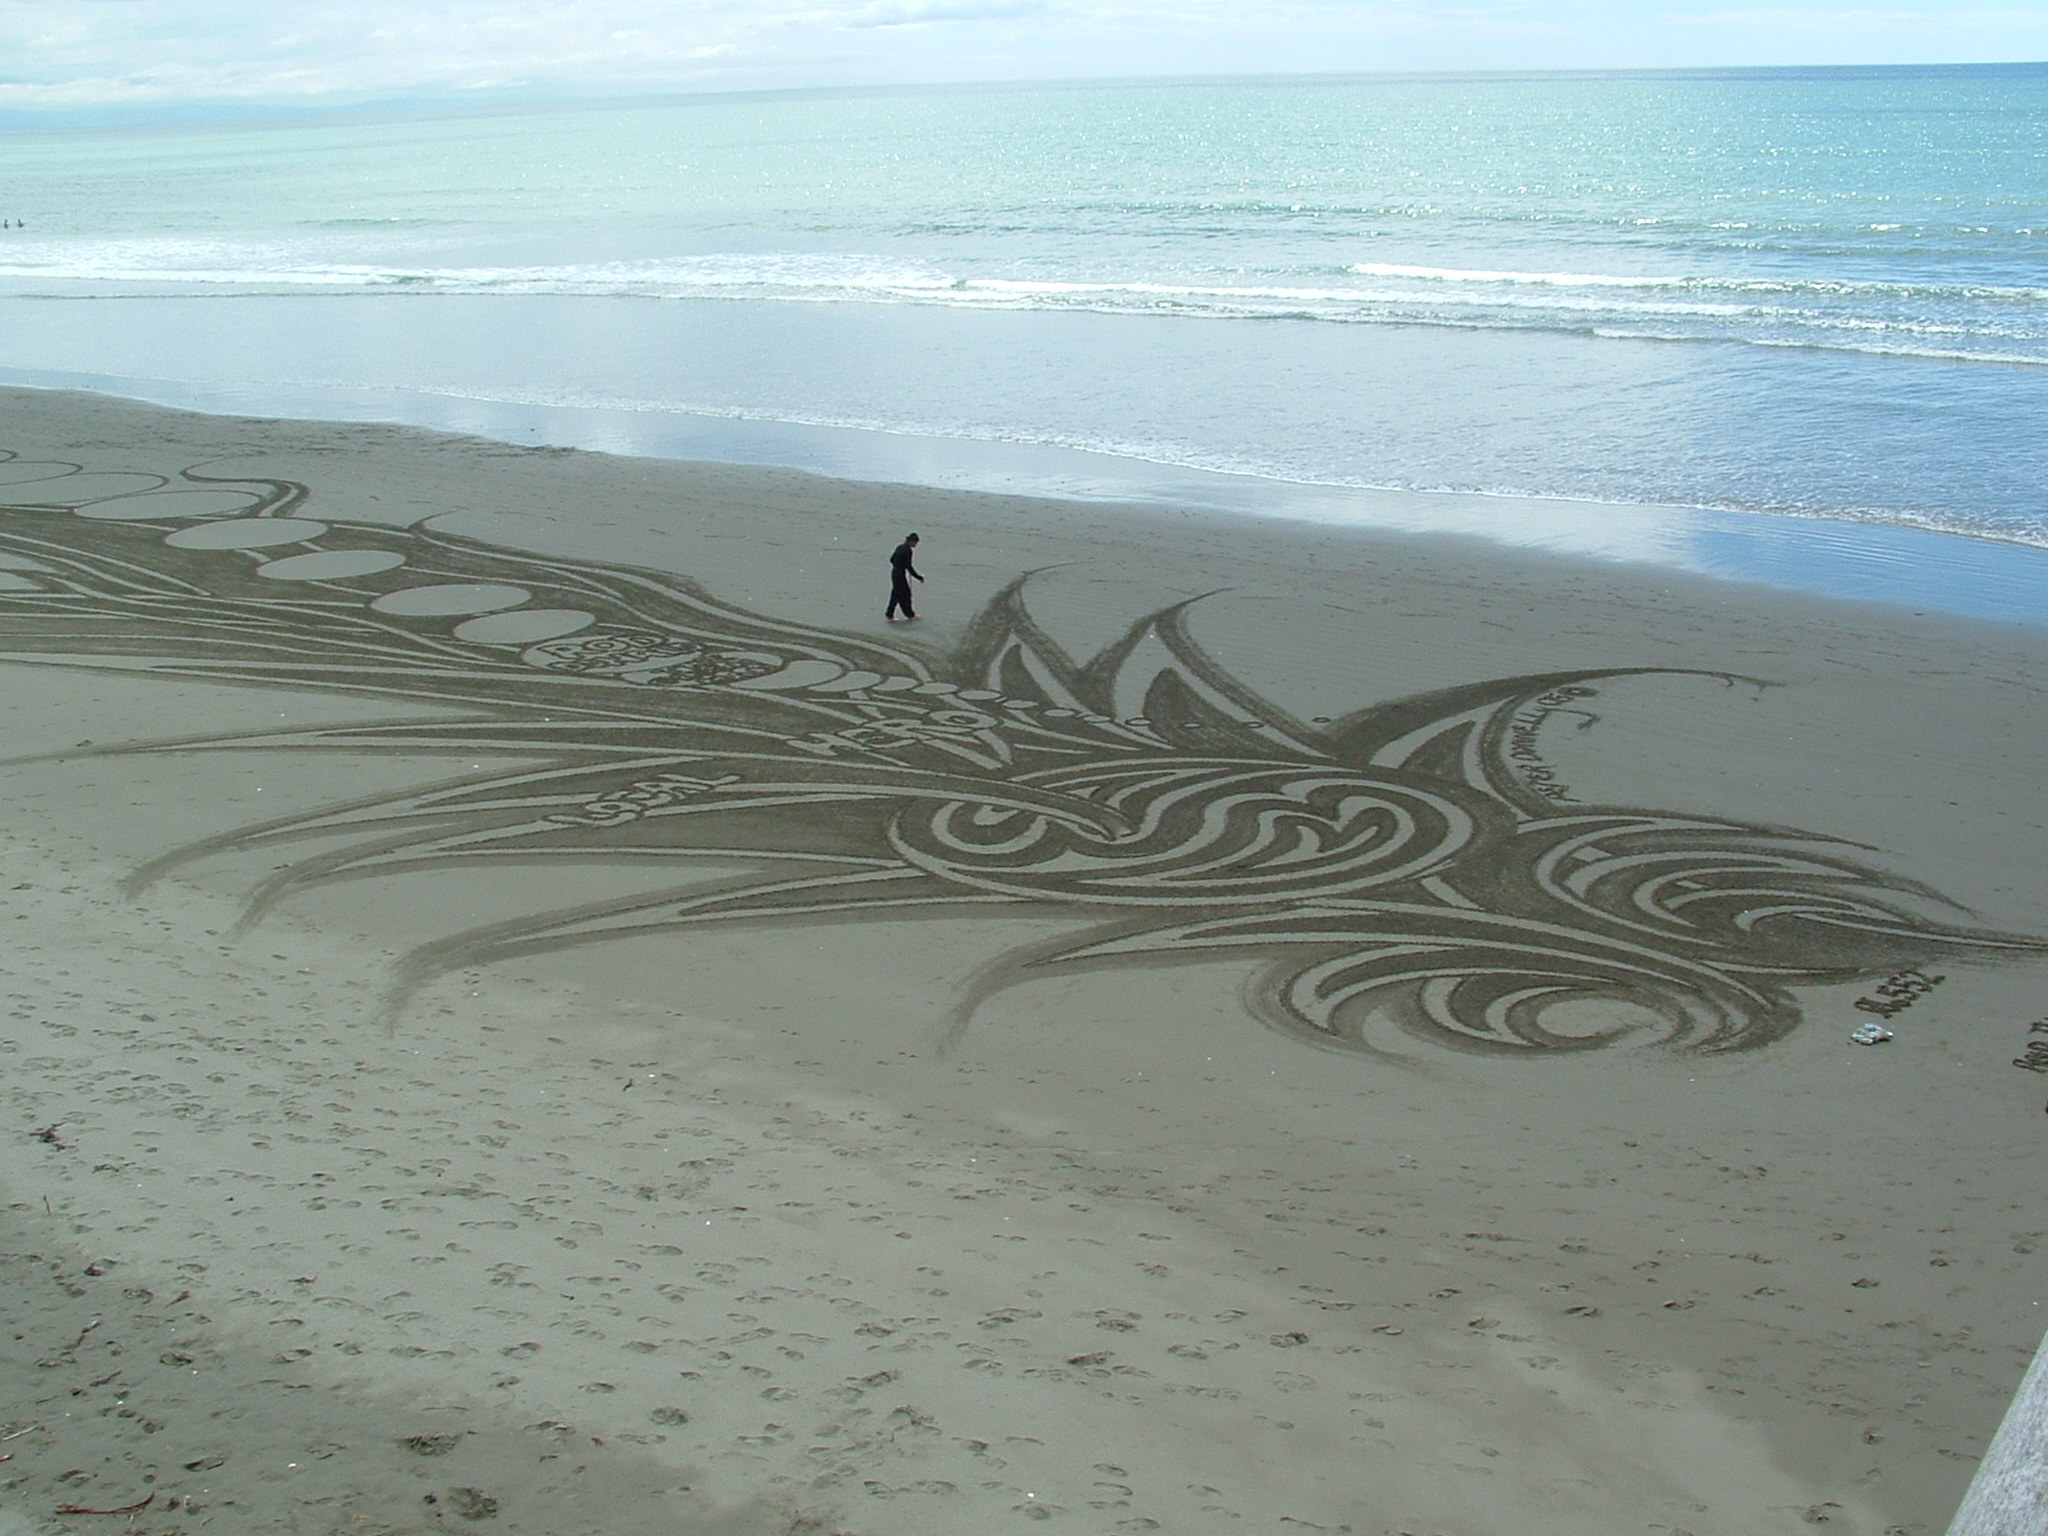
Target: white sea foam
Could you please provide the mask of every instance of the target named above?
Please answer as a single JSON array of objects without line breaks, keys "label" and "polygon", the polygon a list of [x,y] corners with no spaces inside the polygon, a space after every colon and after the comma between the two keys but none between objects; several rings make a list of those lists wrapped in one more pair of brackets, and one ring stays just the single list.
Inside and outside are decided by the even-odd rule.
[{"label": "white sea foam", "polygon": [[[299,293],[553,296],[919,305],[1007,311],[1049,310],[1221,320],[1251,319],[1516,329],[1559,329],[1664,340],[1709,340],[1999,363],[2048,364],[2048,288],[1847,280],[1475,269],[1356,262],[1339,282],[1174,280],[1156,276],[1025,276],[971,272],[859,253],[724,253],[636,261],[484,266],[333,261],[285,244],[156,240],[58,243],[0,261],[0,285],[14,292]],[[1941,339],[1942,347],[1873,342],[1875,336]]]},{"label": "white sea foam", "polygon": [[1396,280],[1403,286],[1370,289],[1280,281],[1268,283],[1170,281],[1154,276],[1011,277],[951,272],[933,266],[853,253],[722,253],[650,260],[508,266],[445,266],[331,261],[282,245],[166,240],[63,243],[16,253],[0,263],[0,278],[14,281],[366,288],[423,286],[445,291],[601,292],[629,295],[723,287],[837,289],[935,296],[958,292],[1047,297],[1101,293],[1310,301],[1413,296],[1436,290],[1463,303],[1470,287],[1573,289],[1626,293],[1661,291],[2002,299],[2025,303],[2048,302],[2048,288],[1672,274],[1614,274],[1445,268],[1383,263],[1351,263],[1346,275]]},{"label": "white sea foam", "polygon": [[1829,298],[1859,296],[1901,298],[1963,299],[2048,304],[2048,287],[1954,283],[1906,283],[1897,281],[1824,277],[1794,278],[1728,274],[1623,274],[1471,269],[1356,262],[1349,270],[1360,275],[1403,278],[1431,284],[1478,284],[1596,289],[1715,291],[1732,293],[1806,295]]}]

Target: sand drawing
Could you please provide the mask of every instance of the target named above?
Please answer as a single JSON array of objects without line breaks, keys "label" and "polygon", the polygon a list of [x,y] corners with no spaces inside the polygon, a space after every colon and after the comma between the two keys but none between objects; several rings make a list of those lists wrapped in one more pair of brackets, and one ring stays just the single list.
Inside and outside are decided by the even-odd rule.
[{"label": "sand drawing", "polygon": [[251,894],[251,920],[312,887],[478,861],[663,861],[676,881],[646,894],[537,912],[425,944],[402,964],[394,998],[445,972],[573,945],[704,927],[956,914],[1066,916],[1084,926],[1005,957],[967,980],[959,1019],[998,990],[1046,972],[1196,959],[1244,961],[1247,1005],[1261,1020],[1320,1044],[1369,1050],[1403,1035],[1469,1051],[1586,1050],[1629,1040],[1700,1052],[1758,1047],[1799,1023],[1797,988],[1871,978],[1937,960],[2041,950],[2041,940],[1979,931],[1936,894],[1820,836],[1669,810],[1578,803],[1534,757],[1535,726],[1548,711],[1586,707],[1624,669],[1490,679],[1306,724],[1253,695],[1193,639],[1185,603],[1141,616],[1102,654],[1078,663],[1032,619],[1023,578],[992,599],[951,654],[744,612],[676,574],[515,552],[432,530],[311,521],[305,485],[186,471],[181,483],[0,459],[0,653],[9,660],[120,668],[168,677],[390,697],[441,716],[136,744],[92,751],[333,750],[461,758],[462,770],[427,786],[251,824],[164,855],[136,874],[136,886],[197,859],[264,848],[291,858]]}]

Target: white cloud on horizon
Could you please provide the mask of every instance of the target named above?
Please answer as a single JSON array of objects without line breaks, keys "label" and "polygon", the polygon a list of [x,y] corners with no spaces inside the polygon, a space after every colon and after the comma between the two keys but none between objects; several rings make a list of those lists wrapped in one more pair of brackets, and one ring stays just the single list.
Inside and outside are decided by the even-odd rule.
[{"label": "white cloud on horizon", "polygon": [[315,103],[512,91],[592,95],[696,89],[1159,74],[1915,62],[2048,58],[2048,8],[1928,4],[1881,9],[1804,6],[1639,10],[1620,0],[1235,0],[575,0],[298,0],[0,0],[0,109],[81,109],[197,103]]},{"label": "white cloud on horizon", "polygon": [[926,3],[922,0],[907,0],[907,3],[875,3],[862,6],[850,13],[841,24],[854,29],[938,24],[950,22],[1008,20],[1040,15],[1051,9],[1045,0],[984,0],[983,4],[968,0],[949,0],[945,3]]},{"label": "white cloud on horizon", "polygon": [[2010,31],[2040,38],[2048,24],[2048,11],[2037,9],[1931,8],[1903,9],[1778,7],[1663,13],[1659,19],[1669,26],[1726,26],[1760,30],[1827,32],[1843,35],[1904,32],[1919,33],[1960,29],[1971,32]]}]

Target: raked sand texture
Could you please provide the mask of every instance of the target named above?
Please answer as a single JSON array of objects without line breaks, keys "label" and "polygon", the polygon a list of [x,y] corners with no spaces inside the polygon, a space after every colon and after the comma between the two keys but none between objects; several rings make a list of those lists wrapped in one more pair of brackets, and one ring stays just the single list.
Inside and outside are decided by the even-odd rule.
[{"label": "raked sand texture", "polygon": [[[2045,1325],[2035,1164],[2048,1082],[2028,1027],[2048,1013],[2048,824],[2039,786],[2048,636],[1482,546],[517,448],[396,430],[193,417],[79,396],[0,396],[0,627],[5,1129],[0,1531],[986,1532],[1029,1518],[1079,1532],[1939,1532]],[[887,547],[913,525],[924,535],[920,625],[884,625]]]}]

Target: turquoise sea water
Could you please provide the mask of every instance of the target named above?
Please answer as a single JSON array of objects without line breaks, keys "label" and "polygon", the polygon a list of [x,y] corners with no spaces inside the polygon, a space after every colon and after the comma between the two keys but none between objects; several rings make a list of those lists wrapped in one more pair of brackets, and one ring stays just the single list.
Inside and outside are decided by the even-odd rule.
[{"label": "turquoise sea water", "polygon": [[1198,83],[767,95],[493,113],[0,134],[0,215],[28,223],[0,233],[0,378],[98,384],[156,397],[433,421],[556,422],[580,410],[638,445],[717,452],[715,422],[748,458],[766,433],[877,431],[963,453],[1084,450],[1191,476],[1218,472],[1269,487],[1468,490],[1919,525],[2048,548],[2048,65],[2016,67]]}]

